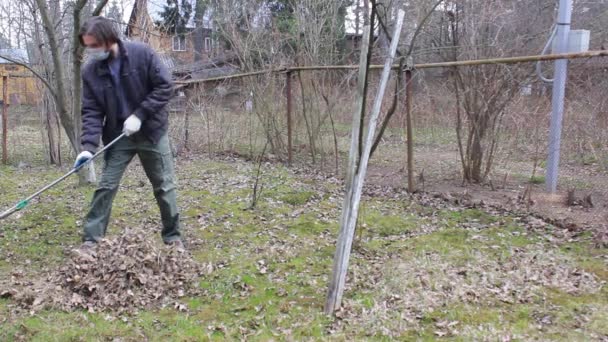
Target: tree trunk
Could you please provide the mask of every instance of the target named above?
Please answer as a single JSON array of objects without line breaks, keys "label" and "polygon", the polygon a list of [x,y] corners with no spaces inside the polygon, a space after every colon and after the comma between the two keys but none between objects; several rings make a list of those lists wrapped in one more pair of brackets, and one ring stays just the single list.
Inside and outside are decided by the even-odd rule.
[{"label": "tree trunk", "polygon": [[64,66],[61,58],[63,49],[58,42],[54,23],[51,19],[45,0],[36,0],[40,13],[44,30],[46,34],[51,52],[54,70],[55,99],[56,107],[58,112],[63,126],[66,132],[71,145],[75,152],[79,150],[79,140],[74,134],[74,121],[70,114],[67,105],[67,96],[65,82],[65,75]]},{"label": "tree trunk", "polygon": [[470,149],[468,155],[469,162],[468,163],[469,172],[469,177],[468,181],[475,183],[480,183],[483,181],[482,177],[481,172],[483,161],[483,157],[484,153],[482,145],[482,135],[480,134],[472,133],[473,135]]},{"label": "tree trunk", "polygon": [[194,56],[194,62],[202,60],[204,49],[205,32],[204,27],[204,17],[207,7],[207,0],[196,0],[195,11],[194,17],[195,29],[193,34]]},{"label": "tree trunk", "polygon": [[50,100],[46,94],[43,98],[42,110],[46,129],[49,148],[49,160],[50,164],[57,165],[59,164],[59,156],[58,145],[56,141],[54,131],[56,128],[55,122],[56,120],[50,101]]},{"label": "tree trunk", "polygon": [[[74,4],[73,13],[72,51],[72,117],[74,121],[73,129],[71,132],[74,136],[75,140],[80,141],[82,121],[81,123],[81,106],[82,88],[81,69],[82,65],[83,51],[79,41],[78,35],[81,24],[81,14],[82,10],[86,4],[88,0],[80,0]],[[94,163],[89,163],[86,169],[89,172],[78,172],[79,182],[82,185],[87,183],[91,184],[96,182],[96,178],[94,170]],[[74,147],[77,153],[80,149],[80,145]]]},{"label": "tree trunk", "polygon": [[[82,82],[81,73],[83,54],[83,49],[80,43],[78,36],[81,24],[82,11],[89,0],[80,0],[74,5],[73,16],[72,56],[72,116],[74,123],[72,132],[76,141],[79,141],[82,128],[81,110]],[[87,173],[79,172],[79,178],[80,184],[91,184],[96,183],[95,163],[89,163],[87,169]],[[100,14],[102,10],[109,0],[100,0],[93,11],[91,16],[96,16]],[[79,146],[74,149],[79,152]]]}]

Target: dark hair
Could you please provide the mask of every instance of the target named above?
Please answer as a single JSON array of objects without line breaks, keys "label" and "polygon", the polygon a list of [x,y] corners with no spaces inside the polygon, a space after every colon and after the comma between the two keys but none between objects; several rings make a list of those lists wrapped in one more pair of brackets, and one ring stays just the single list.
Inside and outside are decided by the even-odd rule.
[{"label": "dark hair", "polygon": [[113,22],[108,19],[101,16],[94,16],[87,19],[82,25],[79,32],[79,40],[81,45],[84,45],[83,38],[84,35],[90,35],[94,37],[101,43],[107,43],[111,44],[116,43],[119,41],[118,33]]}]

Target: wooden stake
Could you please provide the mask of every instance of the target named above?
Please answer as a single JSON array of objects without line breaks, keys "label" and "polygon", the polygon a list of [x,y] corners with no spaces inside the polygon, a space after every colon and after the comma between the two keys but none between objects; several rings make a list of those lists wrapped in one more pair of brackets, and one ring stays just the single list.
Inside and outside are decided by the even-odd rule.
[{"label": "wooden stake", "polygon": [[[386,60],[382,73],[380,84],[370,117],[364,146],[359,165],[352,179],[347,185],[347,193],[345,197],[336,251],[334,258],[333,270],[329,286],[327,299],[325,307],[325,313],[330,314],[340,308],[348,267],[354,233],[363,186],[372,145],[384,95],[389,81],[392,66],[395,56],[405,13],[400,9],[398,16],[390,48],[389,56]],[[351,141],[351,149],[349,159],[349,163],[357,157],[356,140],[354,137]],[[358,135],[359,131],[353,131],[351,135]],[[356,116],[354,121],[358,121]]]},{"label": "wooden stake", "polygon": [[352,193],[352,182],[355,176],[358,160],[359,132],[361,128],[360,121],[364,111],[365,98],[366,94],[365,90],[367,81],[368,67],[368,59],[370,26],[366,25],[363,29],[362,47],[360,53],[360,60],[357,90],[358,96],[357,105],[353,115],[351,133],[351,143],[349,153],[349,161],[346,172],[345,194],[342,213],[340,221],[340,230],[337,242],[333,265],[332,277],[330,281],[325,309],[325,313],[330,314],[334,312],[336,308],[340,306],[339,302],[341,297],[338,291],[343,291],[343,283],[340,284],[343,265],[344,253],[350,253],[350,247],[347,249],[346,243],[348,234],[347,224],[350,213]]}]

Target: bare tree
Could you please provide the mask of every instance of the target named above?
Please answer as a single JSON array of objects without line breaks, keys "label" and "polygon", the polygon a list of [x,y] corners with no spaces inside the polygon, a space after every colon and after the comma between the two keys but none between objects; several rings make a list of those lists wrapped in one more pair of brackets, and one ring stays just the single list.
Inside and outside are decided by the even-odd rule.
[{"label": "bare tree", "polygon": [[[450,71],[455,97],[456,129],[463,173],[463,181],[477,183],[483,182],[491,171],[499,141],[499,136],[502,126],[502,120],[507,106],[519,92],[521,85],[530,81],[532,75],[530,66],[482,65],[484,66],[454,68]],[[449,1],[444,16],[448,19],[442,22],[447,26],[441,29],[442,36],[438,36],[435,41],[436,46],[447,46],[451,45],[452,49],[442,49],[440,53],[444,60],[458,60],[488,58],[515,55],[525,47],[524,32],[516,25],[509,25],[521,12],[513,10],[509,3],[490,1],[481,3]],[[501,44],[508,40],[510,44]]]},{"label": "bare tree", "polygon": [[[49,90],[55,103],[55,107],[67,136],[74,151],[79,151],[80,147],[81,104],[80,100],[82,91],[81,74],[83,51],[78,38],[78,33],[83,15],[82,11],[89,0],[79,0],[73,4],[72,11],[71,39],[68,45],[61,41],[63,32],[61,30],[62,26],[61,17],[54,16],[50,10],[59,11],[59,2],[48,3],[44,0],[36,0],[32,7],[34,13],[39,12],[45,40],[51,53],[52,69],[52,76],[50,80],[46,80],[45,84],[50,85]],[[66,72],[64,58],[66,45],[71,51],[71,85]],[[93,182],[95,178],[94,169],[90,168],[88,175],[81,174],[81,181]],[[100,0],[91,15],[99,15],[106,4],[108,0]]]}]

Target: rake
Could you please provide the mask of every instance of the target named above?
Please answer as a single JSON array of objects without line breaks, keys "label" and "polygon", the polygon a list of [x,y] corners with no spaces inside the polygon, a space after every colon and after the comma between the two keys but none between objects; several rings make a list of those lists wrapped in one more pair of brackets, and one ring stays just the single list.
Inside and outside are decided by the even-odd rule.
[{"label": "rake", "polygon": [[73,174],[79,171],[82,167],[86,165],[92,161],[108,149],[127,134],[123,133],[106,145],[96,153],[90,159],[76,167],[72,169],[67,173],[34,193],[28,197],[20,201],[12,207],[5,211],[0,214],[0,220],[5,218],[20,210],[24,209],[28,205],[30,201],[43,193],[61,182]]}]

